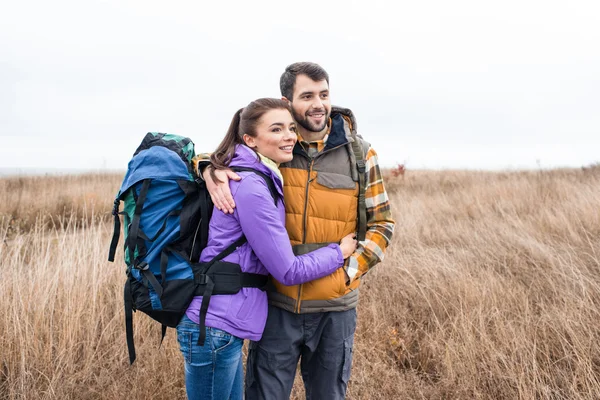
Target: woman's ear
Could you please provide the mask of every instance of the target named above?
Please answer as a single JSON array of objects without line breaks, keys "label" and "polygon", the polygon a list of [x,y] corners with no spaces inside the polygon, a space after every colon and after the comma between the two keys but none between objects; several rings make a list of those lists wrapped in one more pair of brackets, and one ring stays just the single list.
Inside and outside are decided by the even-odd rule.
[{"label": "woman's ear", "polygon": [[247,146],[251,148],[255,148],[256,147],[255,138],[252,137],[247,134],[244,134],[243,137],[244,142]]}]

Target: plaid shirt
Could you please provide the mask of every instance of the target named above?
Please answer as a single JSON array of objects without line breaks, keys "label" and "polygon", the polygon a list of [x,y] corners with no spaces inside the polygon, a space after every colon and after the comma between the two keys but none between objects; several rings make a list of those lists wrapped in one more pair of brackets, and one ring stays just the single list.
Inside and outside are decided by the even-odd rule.
[{"label": "plaid shirt", "polygon": [[[347,274],[351,281],[362,276],[378,263],[383,261],[385,251],[391,240],[394,231],[395,221],[393,220],[388,196],[384,186],[382,174],[379,166],[377,154],[370,146],[365,160],[366,166],[366,188],[365,195],[367,210],[367,229],[365,241],[359,242],[357,249],[346,262],[345,267]],[[298,141],[311,157],[324,149],[328,136],[326,135],[322,140],[307,142],[298,133]]]}]

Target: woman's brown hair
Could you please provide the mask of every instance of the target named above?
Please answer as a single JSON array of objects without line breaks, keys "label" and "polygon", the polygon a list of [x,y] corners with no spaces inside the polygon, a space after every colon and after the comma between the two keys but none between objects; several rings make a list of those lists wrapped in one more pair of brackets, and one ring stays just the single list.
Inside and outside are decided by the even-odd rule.
[{"label": "woman's brown hair", "polygon": [[211,163],[213,167],[210,171],[211,177],[213,181],[220,182],[215,176],[214,171],[218,169],[227,169],[235,153],[235,146],[239,144],[244,144],[243,135],[246,134],[252,137],[256,137],[257,133],[256,129],[259,122],[263,115],[268,111],[275,109],[283,109],[290,110],[288,103],[280,99],[270,98],[261,98],[250,103],[244,108],[237,111],[234,116],[224,138],[215,151],[211,156]]}]

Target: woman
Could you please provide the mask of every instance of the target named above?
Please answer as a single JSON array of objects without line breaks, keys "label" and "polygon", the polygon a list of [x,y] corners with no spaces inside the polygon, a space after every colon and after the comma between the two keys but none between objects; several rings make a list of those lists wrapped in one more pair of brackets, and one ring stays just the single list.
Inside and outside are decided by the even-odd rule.
[{"label": "woman", "polygon": [[[295,285],[329,275],[343,265],[345,259],[353,253],[357,244],[352,235],[347,235],[339,244],[332,244],[301,256],[294,256],[285,227],[285,211],[283,201],[283,180],[277,164],[291,161],[293,148],[297,139],[294,121],[286,103],[278,99],[258,99],[236,113],[225,137],[211,158],[214,168],[243,167],[255,169],[269,176],[274,182],[279,198],[276,206],[266,183],[259,175],[252,172],[238,172],[242,180],[229,182],[236,208],[233,214],[226,214],[215,208],[210,223],[208,243],[200,258],[201,263],[209,261],[244,234],[248,241],[222,260],[239,264],[243,272],[271,275],[286,285]],[[232,295],[218,295],[211,298],[206,318],[206,340],[203,346],[199,346],[199,312],[203,297],[195,297],[177,328],[180,348],[184,356],[186,388],[189,399],[242,399],[243,387],[242,347],[244,338],[256,341],[261,338],[267,315],[267,294],[256,288],[242,288],[239,293]]]}]

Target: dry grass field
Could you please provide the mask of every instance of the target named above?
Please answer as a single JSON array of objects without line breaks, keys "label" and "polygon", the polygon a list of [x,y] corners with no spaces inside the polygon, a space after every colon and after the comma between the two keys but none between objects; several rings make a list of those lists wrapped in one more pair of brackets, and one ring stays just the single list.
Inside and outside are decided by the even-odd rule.
[{"label": "dry grass field", "polygon": [[[404,178],[390,177],[387,185],[397,222],[396,231],[385,261],[365,277],[361,291],[352,375],[347,398],[353,399],[600,399],[600,165],[584,169],[520,172],[408,171]],[[112,226],[109,210],[122,176],[85,175],[81,176],[0,178],[0,399],[184,399],[182,361],[172,329],[159,349],[160,327],[144,315],[134,315],[138,361],[129,367],[125,342],[122,290],[124,264],[106,262]],[[303,398],[301,380],[297,379],[292,398]]]}]

